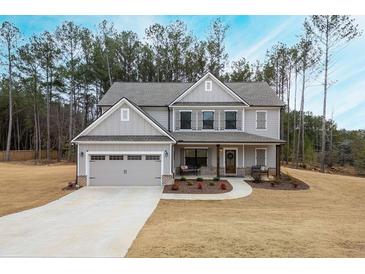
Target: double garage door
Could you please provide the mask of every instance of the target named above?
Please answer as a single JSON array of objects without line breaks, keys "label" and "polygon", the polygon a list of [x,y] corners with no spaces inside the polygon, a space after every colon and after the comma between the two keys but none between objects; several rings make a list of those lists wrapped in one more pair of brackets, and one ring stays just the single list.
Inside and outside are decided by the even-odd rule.
[{"label": "double garage door", "polygon": [[89,162],[89,185],[92,186],[161,186],[161,155],[137,155],[119,154],[117,155],[90,155]]}]

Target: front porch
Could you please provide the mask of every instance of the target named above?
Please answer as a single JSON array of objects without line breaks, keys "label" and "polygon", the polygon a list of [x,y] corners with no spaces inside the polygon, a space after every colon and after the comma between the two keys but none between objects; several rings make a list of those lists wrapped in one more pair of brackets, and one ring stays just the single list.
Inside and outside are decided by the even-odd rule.
[{"label": "front porch", "polygon": [[[224,176],[229,177],[239,177],[248,178],[251,174],[251,167],[255,165],[262,165],[268,167],[270,175],[276,175],[276,173],[280,168],[277,159],[280,147],[275,144],[201,144],[197,145],[189,144],[178,144],[174,146],[173,169],[175,177],[176,179],[182,176],[189,178],[203,177],[205,179],[211,179],[214,177],[220,177]],[[198,174],[181,172],[181,166],[187,166],[192,169],[196,168],[199,170]]]}]

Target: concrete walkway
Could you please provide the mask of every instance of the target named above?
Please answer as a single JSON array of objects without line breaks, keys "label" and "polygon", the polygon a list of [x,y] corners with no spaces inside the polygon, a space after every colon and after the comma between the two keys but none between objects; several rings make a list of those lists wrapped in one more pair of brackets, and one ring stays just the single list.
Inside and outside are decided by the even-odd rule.
[{"label": "concrete walkway", "polygon": [[218,194],[183,194],[163,193],[160,199],[171,200],[220,200],[235,199],[244,197],[248,196],[252,193],[252,189],[250,185],[245,182],[242,178],[228,178],[220,178],[226,180],[232,185],[233,189],[229,192]]},{"label": "concrete walkway", "polygon": [[124,257],[136,236],[156,207],[162,192],[162,187],[85,187],[47,205],[40,207],[9,215],[0,218],[0,257]]}]

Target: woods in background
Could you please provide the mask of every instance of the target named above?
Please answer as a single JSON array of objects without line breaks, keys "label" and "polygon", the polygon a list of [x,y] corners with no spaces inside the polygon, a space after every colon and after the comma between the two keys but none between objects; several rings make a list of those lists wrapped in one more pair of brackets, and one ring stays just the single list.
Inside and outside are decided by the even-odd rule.
[{"label": "woods in background", "polygon": [[[287,140],[282,156],[285,161],[300,165],[307,163],[316,164],[321,160],[328,165],[347,164],[353,165],[360,171],[365,171],[365,134],[363,130],[355,131],[337,130],[334,120],[326,119],[326,97],[324,97],[324,115],[320,117],[304,112],[306,87],[315,80],[324,79],[324,95],[329,87],[328,66],[334,55],[334,49],[361,34],[352,18],[348,16],[312,16],[307,18],[297,43],[290,47],[282,43],[278,43],[268,50],[265,59],[251,63],[244,56],[229,65],[227,52],[225,48],[226,33],[230,28],[219,18],[212,21],[206,39],[200,40],[190,32],[184,22],[177,20],[166,25],[154,24],[147,28],[143,40],[134,31],[119,31],[109,21],[102,21],[94,32],[89,29],[66,21],[53,32],[46,32],[22,40],[20,29],[8,22],[3,22],[0,29],[1,51],[0,102],[0,150],[31,149],[37,151],[37,159],[41,158],[41,150],[45,149],[47,153],[46,159],[50,159],[50,150],[57,150],[59,159],[74,159],[74,151],[69,142],[72,138],[101,114],[96,104],[114,81],[195,82],[208,71],[224,81],[266,81],[287,105],[282,117],[282,139]],[[294,109],[290,109],[289,105],[294,105]],[[294,104],[289,101],[294,98]]]}]

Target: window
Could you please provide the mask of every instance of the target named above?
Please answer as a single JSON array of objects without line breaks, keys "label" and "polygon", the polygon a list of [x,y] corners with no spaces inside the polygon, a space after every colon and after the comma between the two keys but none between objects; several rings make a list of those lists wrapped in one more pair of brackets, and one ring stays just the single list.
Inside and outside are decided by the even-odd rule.
[{"label": "window", "polygon": [[181,111],[180,114],[180,129],[191,129],[191,114],[193,114],[189,111]]},{"label": "window", "polygon": [[146,160],[154,160],[159,161],[160,160],[160,156],[158,155],[146,155]]},{"label": "window", "polygon": [[99,160],[105,160],[105,155],[91,155],[91,159],[92,161]]},{"label": "window", "polygon": [[203,129],[214,129],[214,112],[212,111],[204,111],[203,114]]},{"label": "window", "polygon": [[236,119],[237,115],[237,112],[233,111],[226,111],[225,114],[225,129],[237,129],[237,123]]},{"label": "window", "polygon": [[109,160],[123,160],[124,156],[123,158],[123,155],[109,155]]},{"label": "window", "polygon": [[142,160],[142,156],[140,155],[128,155],[127,158],[129,160]]},{"label": "window", "polygon": [[256,149],[256,165],[266,166],[266,149]]},{"label": "window", "polygon": [[125,108],[122,108],[121,111],[121,121],[129,121],[129,109]]},{"label": "window", "polygon": [[266,129],[267,121],[267,112],[265,111],[256,111],[256,129]]},{"label": "window", "polygon": [[207,166],[207,158],[208,150],[206,149],[185,149],[185,165],[189,166],[190,167],[199,168],[203,166]]},{"label": "window", "polygon": [[205,81],[205,91],[212,91],[212,81]]}]

